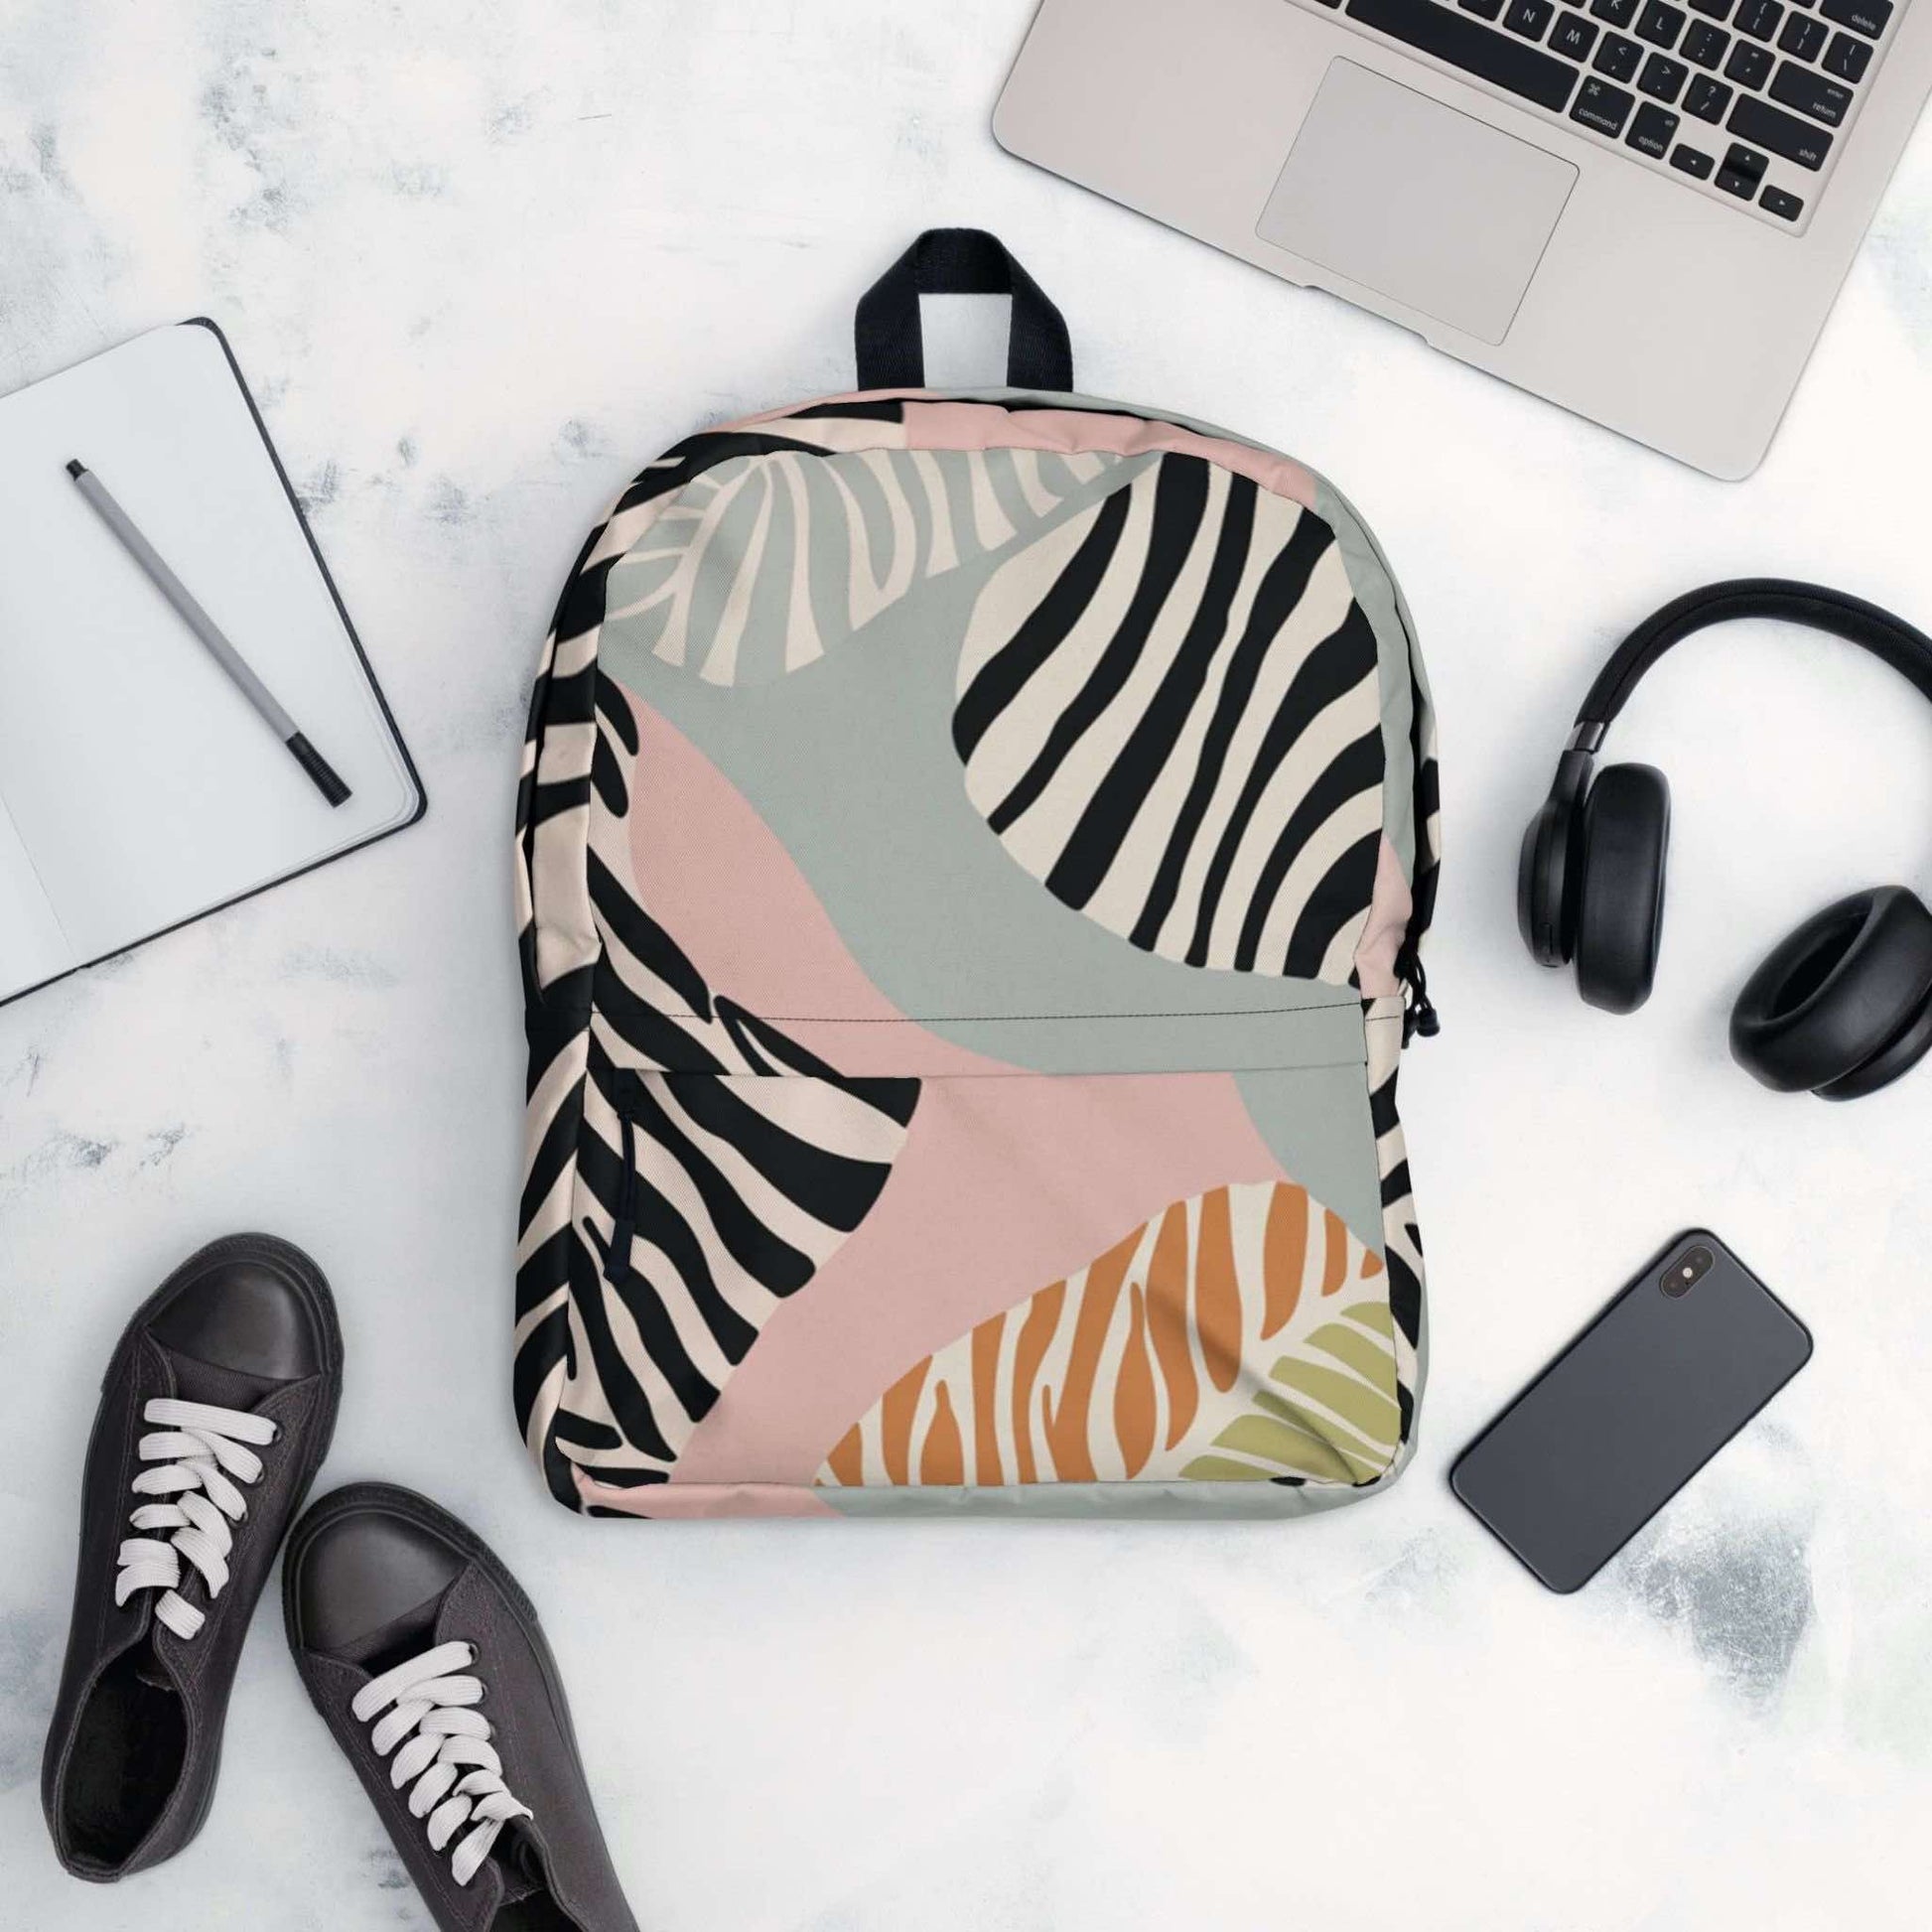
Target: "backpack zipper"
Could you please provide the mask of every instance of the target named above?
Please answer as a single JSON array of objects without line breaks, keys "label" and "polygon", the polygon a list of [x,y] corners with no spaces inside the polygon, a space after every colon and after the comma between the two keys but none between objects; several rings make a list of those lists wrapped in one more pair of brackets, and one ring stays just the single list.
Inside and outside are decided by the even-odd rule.
[{"label": "backpack zipper", "polygon": [[1406,1048],[1418,1035],[1426,1038],[1436,1037],[1441,1029],[1440,1015],[1428,996],[1426,973],[1418,952],[1413,945],[1406,943],[1396,959],[1396,973],[1407,987],[1409,996],[1405,1004],[1403,1027],[1403,1043]]}]

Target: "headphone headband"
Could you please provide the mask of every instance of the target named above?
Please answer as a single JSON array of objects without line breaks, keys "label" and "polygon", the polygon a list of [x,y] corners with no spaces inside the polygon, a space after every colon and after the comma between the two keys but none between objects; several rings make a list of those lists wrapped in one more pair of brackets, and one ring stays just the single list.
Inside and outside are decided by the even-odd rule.
[{"label": "headphone headband", "polygon": [[1684,595],[1661,608],[1629,633],[1599,673],[1580,709],[1571,746],[1593,752],[1641,679],[1672,646],[1699,630],[1736,619],[1763,618],[1798,623],[1833,634],[1876,655],[1932,701],[1932,639],[1882,608],[1830,588],[1789,580],[1743,579],[1718,583]]}]

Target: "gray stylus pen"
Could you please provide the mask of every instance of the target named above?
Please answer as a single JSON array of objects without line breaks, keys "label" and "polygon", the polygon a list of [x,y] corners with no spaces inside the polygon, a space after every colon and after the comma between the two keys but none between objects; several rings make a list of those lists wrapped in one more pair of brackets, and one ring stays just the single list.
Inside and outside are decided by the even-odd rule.
[{"label": "gray stylus pen", "polygon": [[66,469],[91,506],[298,761],[332,808],[349,798],[351,791],[304,736],[298,726],[93,474],[77,460],[69,460]]}]

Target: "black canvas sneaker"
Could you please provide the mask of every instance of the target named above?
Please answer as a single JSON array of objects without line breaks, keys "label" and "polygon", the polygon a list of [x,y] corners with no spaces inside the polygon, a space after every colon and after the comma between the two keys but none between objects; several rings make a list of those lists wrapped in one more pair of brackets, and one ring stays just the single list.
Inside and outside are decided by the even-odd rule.
[{"label": "black canvas sneaker", "polygon": [[105,1882],[157,1863],[182,1849],[200,1829],[212,1798],[226,1709],[244,1636],[280,1543],[329,1448],[342,1388],[342,1341],[327,1281],[303,1252],[268,1235],[241,1234],[215,1242],[185,1262],[135,1313],[109,1361],[84,1467],[79,1555],[68,1650],[43,1764],[43,1804],[58,1856],[72,1874]]},{"label": "black canvas sneaker", "polygon": [[383,1484],[355,1484],[322,1498],[291,1532],[282,1584],[289,1642],[308,1693],[358,1776],[443,1932],[636,1932],[597,1821],[557,1669],[528,1598],[494,1555],[456,1518],[412,1491]]}]

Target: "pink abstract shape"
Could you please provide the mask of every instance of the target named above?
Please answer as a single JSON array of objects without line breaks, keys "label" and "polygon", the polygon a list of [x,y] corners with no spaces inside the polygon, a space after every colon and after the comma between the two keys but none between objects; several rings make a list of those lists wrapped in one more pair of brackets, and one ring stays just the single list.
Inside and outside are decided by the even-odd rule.
[{"label": "pink abstract shape", "polygon": [[882,389],[884,390],[845,392],[816,398],[805,404],[789,404],[759,412],[720,426],[718,433],[735,433],[750,430],[793,417],[804,407],[830,407],[857,402],[926,397],[929,393],[922,389]]},{"label": "pink abstract shape", "polygon": [[1126,416],[1067,410],[1010,410],[986,403],[950,402],[908,402],[904,413],[907,448],[946,449],[1026,448],[1065,455],[1094,452],[1131,456],[1153,453],[1190,454],[1253,481],[1261,487],[1311,509],[1314,505],[1315,480],[1304,466],[1282,455],[1165,423]]},{"label": "pink abstract shape", "polygon": [[1232,1182],[1276,1181],[1287,1177],[1252,1124],[1231,1074],[1017,1076],[928,1081],[907,1141],[875,1207],[804,1291],[772,1312],[759,1340],[683,1450],[671,1483],[718,1483],[755,1472],[760,1484],[809,1484],[831,1446],[910,1364],[1053,1281],[1065,1279],[1174,1201]]},{"label": "pink abstract shape", "polygon": [[1357,984],[1365,999],[1387,997],[1401,992],[1394,966],[1413,913],[1413,897],[1398,855],[1386,834],[1381,839],[1368,918],[1353,957]]},{"label": "pink abstract shape", "polygon": [[[1311,509],[1316,483],[1308,468],[1283,455],[1160,421],[1071,409],[1012,410],[993,404],[932,400],[925,390],[890,389],[826,397],[815,406],[897,399],[906,401],[902,445],[891,425],[881,425],[880,446],[931,449],[1027,448],[1065,455],[1092,452],[1133,455],[1161,452],[1195,455],[1253,481],[1260,486]],[[744,431],[795,416],[798,404],[751,416],[723,427],[728,431]],[[808,420],[800,425],[800,434],[808,441],[814,425]]]},{"label": "pink abstract shape", "polygon": [[806,1487],[750,1483],[620,1486],[600,1484],[580,1468],[573,1472],[576,1488],[586,1507],[598,1507],[653,1519],[708,1519],[742,1517],[836,1517],[842,1514]]}]

